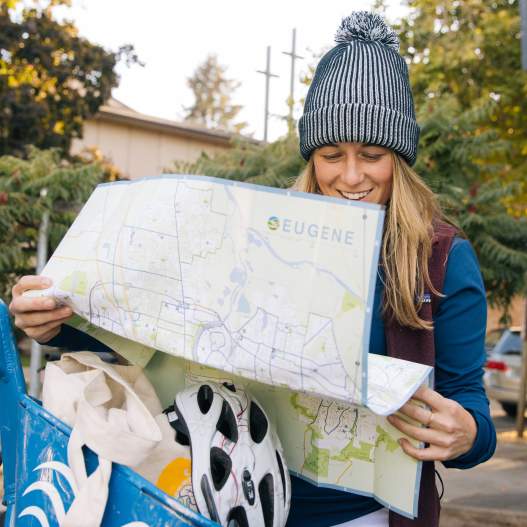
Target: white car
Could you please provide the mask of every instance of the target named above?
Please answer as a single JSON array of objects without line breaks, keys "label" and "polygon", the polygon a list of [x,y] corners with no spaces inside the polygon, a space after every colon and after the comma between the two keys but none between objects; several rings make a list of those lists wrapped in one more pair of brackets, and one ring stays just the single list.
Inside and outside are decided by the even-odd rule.
[{"label": "white car", "polygon": [[506,413],[510,416],[516,416],[522,367],[522,352],[523,344],[520,327],[510,327],[504,331],[500,338],[487,356],[484,379],[487,395],[499,402]]}]

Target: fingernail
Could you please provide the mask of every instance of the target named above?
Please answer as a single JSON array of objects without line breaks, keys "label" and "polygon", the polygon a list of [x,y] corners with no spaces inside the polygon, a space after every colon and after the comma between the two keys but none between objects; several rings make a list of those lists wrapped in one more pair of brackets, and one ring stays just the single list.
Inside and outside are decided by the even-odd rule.
[{"label": "fingernail", "polygon": [[47,278],[48,277],[43,277],[42,280],[42,285],[47,286],[51,286],[52,284],[52,283],[51,279]]}]

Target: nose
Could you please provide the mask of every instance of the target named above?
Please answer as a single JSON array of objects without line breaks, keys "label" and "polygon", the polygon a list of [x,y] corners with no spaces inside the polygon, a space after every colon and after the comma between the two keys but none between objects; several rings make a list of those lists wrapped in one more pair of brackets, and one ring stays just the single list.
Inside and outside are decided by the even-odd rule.
[{"label": "nose", "polygon": [[343,182],[350,186],[354,186],[361,183],[364,180],[365,176],[363,168],[359,162],[355,158],[355,156],[347,156],[346,163],[343,168],[343,172],[341,174],[341,178]]}]

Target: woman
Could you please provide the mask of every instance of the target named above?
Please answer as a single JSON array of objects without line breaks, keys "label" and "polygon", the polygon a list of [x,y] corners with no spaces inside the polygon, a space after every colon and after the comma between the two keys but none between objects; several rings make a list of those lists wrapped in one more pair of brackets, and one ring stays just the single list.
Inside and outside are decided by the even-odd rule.
[{"label": "woman", "polygon": [[401,431],[427,444],[425,449],[417,449],[404,439],[400,444],[407,454],[425,462],[421,483],[418,519],[410,520],[389,512],[372,499],[314,486],[293,477],[291,511],[287,526],[413,526],[432,527],[438,525],[439,510],[433,461],[442,461],[447,467],[468,468],[488,459],[495,449],[495,434],[482,382],[486,317],[486,300],[478,264],[470,245],[453,226],[446,222],[432,192],[411,168],[416,158],[419,130],[415,117],[406,64],[398,52],[398,38],[377,14],[358,12],[343,20],[336,34],[337,45],[322,58],[316,70],[299,124],[301,154],[308,162],[307,169],[294,185],[298,190],[387,206],[380,267],[376,286],[370,352],[389,355],[435,366],[435,390],[422,387],[414,397],[427,404],[430,410],[410,403],[402,407],[401,413],[423,424],[425,428],[412,425],[396,416],[389,416],[390,422]]},{"label": "woman", "polygon": [[[468,468],[489,458],[495,449],[495,434],[482,382],[486,312],[485,294],[477,262],[469,243],[444,219],[433,194],[411,168],[416,156],[419,129],[416,123],[406,64],[398,52],[397,37],[377,15],[359,11],[344,19],[337,33],[337,45],[321,59],[307,97],[304,112],[299,124],[301,153],[308,162],[307,168],[296,184],[297,190],[386,205],[387,211],[382,253],[375,296],[370,352],[389,355],[435,366],[435,390],[422,389],[415,395],[431,409],[406,404],[400,412],[424,424],[426,428],[410,425],[396,416],[389,417],[393,425],[410,436],[429,445],[423,449],[416,449],[406,440],[400,444],[407,454],[425,462],[422,475],[418,519],[412,520],[390,513],[373,499],[344,492],[316,487],[298,478],[293,478],[292,504],[288,526],[317,527],[337,525],[354,526],[409,526],[434,527],[438,525],[439,510],[433,461],[442,461],[447,467]],[[72,328],[60,326],[71,314],[70,308],[56,308],[52,300],[21,297],[26,289],[50,287],[43,277],[23,277],[14,288],[11,308],[16,325],[36,340],[73,349],[105,349],[102,344],[79,337]]]}]

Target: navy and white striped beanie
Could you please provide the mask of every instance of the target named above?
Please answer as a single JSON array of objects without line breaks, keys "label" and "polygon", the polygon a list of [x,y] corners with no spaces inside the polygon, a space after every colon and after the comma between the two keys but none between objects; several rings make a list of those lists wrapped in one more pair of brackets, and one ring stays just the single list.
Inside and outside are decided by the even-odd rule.
[{"label": "navy and white striped beanie", "polygon": [[406,62],[399,54],[399,41],[397,36],[378,14],[362,11],[358,11],[343,19],[335,36],[336,46],[324,55],[317,67],[305,101],[304,112],[299,122],[300,150],[303,157],[308,160],[313,150],[328,143],[357,142],[381,145],[398,153],[411,165],[415,163],[419,133],[419,128],[416,121]]}]

